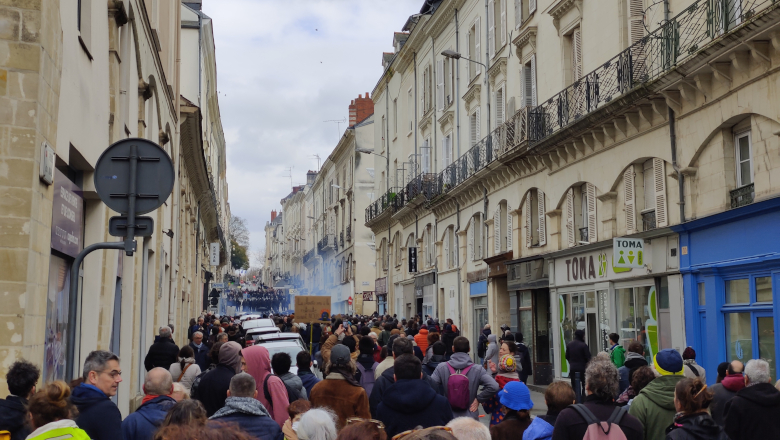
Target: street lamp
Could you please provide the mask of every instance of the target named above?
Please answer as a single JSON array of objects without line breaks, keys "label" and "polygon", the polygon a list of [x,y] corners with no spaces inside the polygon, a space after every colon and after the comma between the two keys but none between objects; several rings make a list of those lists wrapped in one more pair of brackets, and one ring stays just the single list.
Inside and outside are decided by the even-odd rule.
[{"label": "street lamp", "polygon": [[490,89],[490,83],[487,79],[487,72],[488,68],[487,65],[475,60],[470,59],[462,56],[460,53],[453,50],[445,50],[440,53],[446,58],[457,60],[462,59],[481,65],[485,68],[485,82],[487,86],[487,94],[488,98],[487,105],[487,113],[488,133],[491,129],[491,113],[490,104],[491,100]]}]

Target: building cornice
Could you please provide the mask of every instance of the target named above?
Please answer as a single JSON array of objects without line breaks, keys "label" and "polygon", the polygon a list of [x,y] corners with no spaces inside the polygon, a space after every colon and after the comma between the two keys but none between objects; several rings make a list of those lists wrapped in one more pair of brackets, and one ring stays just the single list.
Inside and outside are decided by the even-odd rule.
[{"label": "building cornice", "polygon": [[476,80],[469,88],[463,96],[463,99],[466,107],[467,113],[471,108],[471,101],[475,99],[479,99],[481,92],[481,84]]},{"label": "building cornice", "polygon": [[581,15],[582,13],[582,0],[559,0],[548,9],[548,14],[553,17],[553,24],[558,30],[561,17],[570,10],[574,7],[576,7]]},{"label": "building cornice", "polygon": [[536,41],[538,28],[535,26],[529,26],[524,28],[512,42],[516,47],[516,53],[518,57],[522,63],[522,50],[525,46],[530,44],[533,52],[535,52],[536,46]]},{"label": "building cornice", "polygon": [[489,79],[493,85],[495,79],[499,74],[503,74],[506,78],[507,64],[507,57],[501,57],[496,59],[488,71]]}]

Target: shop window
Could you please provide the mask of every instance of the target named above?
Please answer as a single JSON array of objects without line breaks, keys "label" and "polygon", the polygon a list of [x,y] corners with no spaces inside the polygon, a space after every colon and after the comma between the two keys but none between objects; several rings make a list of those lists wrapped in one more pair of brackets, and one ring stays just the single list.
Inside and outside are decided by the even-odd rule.
[{"label": "shop window", "polygon": [[750,294],[749,279],[745,278],[744,279],[726,280],[726,304],[750,303]]},{"label": "shop window", "polygon": [[706,300],[705,283],[699,283],[697,284],[698,296],[699,306],[702,307],[706,305]]},{"label": "shop window", "polygon": [[646,361],[651,365],[654,354],[658,352],[658,323],[656,318],[658,314],[656,300],[656,290],[654,286],[644,286],[644,287],[616,289],[617,324],[621,341],[624,347],[635,341],[640,342],[644,348]]},{"label": "shop window", "polygon": [[756,302],[773,302],[771,277],[757,277],[755,282],[756,292]]}]

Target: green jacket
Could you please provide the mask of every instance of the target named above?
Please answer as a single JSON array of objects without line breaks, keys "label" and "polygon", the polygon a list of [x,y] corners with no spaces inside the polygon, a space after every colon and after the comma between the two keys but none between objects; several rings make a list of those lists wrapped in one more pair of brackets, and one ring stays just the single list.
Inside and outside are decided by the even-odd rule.
[{"label": "green jacket", "polygon": [[625,362],[625,356],[626,350],[622,345],[618,345],[610,351],[610,357],[613,364],[618,368],[622,367]]},{"label": "green jacket", "polygon": [[674,398],[675,386],[680,380],[685,379],[683,375],[657,377],[641,390],[638,396],[634,398],[630,406],[629,414],[637,418],[642,424],[644,428],[644,440],[664,440],[666,436],[665,431],[667,427],[673,423],[675,414]]}]

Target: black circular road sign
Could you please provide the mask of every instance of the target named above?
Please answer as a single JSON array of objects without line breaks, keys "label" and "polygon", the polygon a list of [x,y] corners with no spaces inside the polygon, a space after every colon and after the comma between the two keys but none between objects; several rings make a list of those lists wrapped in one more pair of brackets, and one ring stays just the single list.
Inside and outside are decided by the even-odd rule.
[{"label": "black circular road sign", "polygon": [[172,193],[175,175],[171,158],[160,146],[148,140],[139,138],[128,138],[114,143],[103,152],[97,162],[94,174],[94,184],[99,197],[111,209],[122,214],[128,214],[132,180],[131,164],[135,163],[135,216],[153,211],[164,203]]}]

